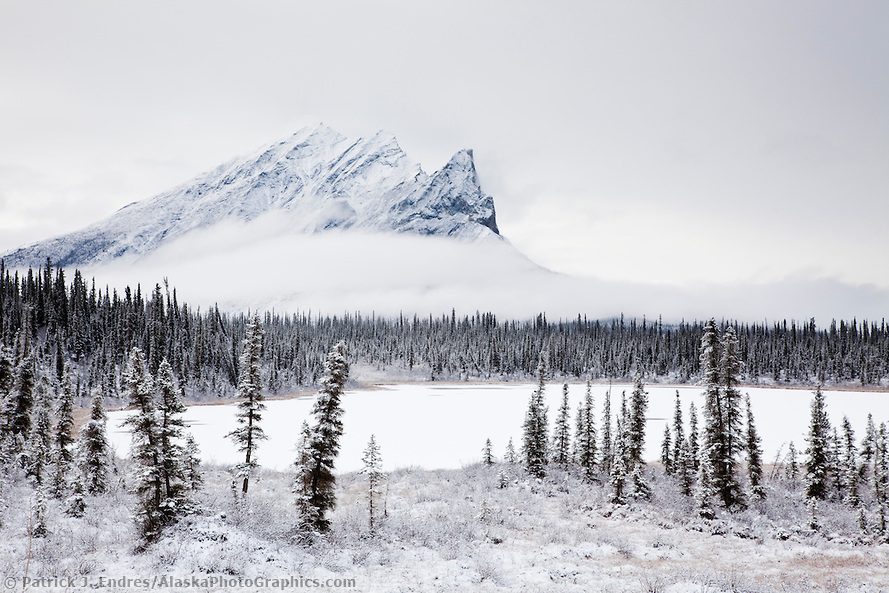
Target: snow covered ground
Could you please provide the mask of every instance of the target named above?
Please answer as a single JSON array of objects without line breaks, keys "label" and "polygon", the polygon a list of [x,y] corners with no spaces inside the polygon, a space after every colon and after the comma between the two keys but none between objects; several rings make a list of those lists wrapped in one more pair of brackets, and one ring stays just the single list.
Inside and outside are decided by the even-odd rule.
[{"label": "snow covered ground", "polygon": [[[351,391],[344,396],[344,438],[336,470],[347,473],[361,468],[361,455],[371,434],[375,434],[383,454],[384,470],[411,467],[430,469],[454,469],[479,461],[485,440],[491,438],[496,456],[502,456],[510,437],[518,450],[521,443],[521,428],[528,400],[537,384],[451,384],[419,383]],[[763,388],[742,388],[750,396],[757,426],[763,441],[764,461],[769,463],[793,441],[798,451],[805,449],[804,437],[808,428],[811,390]],[[299,428],[310,413],[314,397],[269,401],[261,424],[269,439],[261,444],[258,453],[261,466],[284,471],[293,461]],[[232,442],[224,436],[235,427],[235,405],[190,405],[184,417],[201,449],[205,462],[227,465],[242,461]],[[858,438],[863,437],[868,412],[873,414],[876,424],[889,420],[889,392],[825,391],[828,411],[834,426],[840,426],[844,415],[849,417]],[[646,440],[646,459],[658,460],[665,423],[672,422],[677,387],[647,385],[650,400]],[[118,455],[127,455],[131,435],[120,427],[128,412],[109,413],[109,434]],[[694,401],[700,415],[703,403],[700,387],[679,386],[684,418],[687,424],[689,402]],[[554,420],[561,402],[562,384],[550,383],[546,388],[550,425]],[[569,388],[572,422],[585,391],[585,384],[570,384]],[[612,385],[612,417],[619,412],[621,392],[630,393],[633,385],[619,384]],[[598,426],[601,422],[601,408],[608,385],[593,384]]]}]

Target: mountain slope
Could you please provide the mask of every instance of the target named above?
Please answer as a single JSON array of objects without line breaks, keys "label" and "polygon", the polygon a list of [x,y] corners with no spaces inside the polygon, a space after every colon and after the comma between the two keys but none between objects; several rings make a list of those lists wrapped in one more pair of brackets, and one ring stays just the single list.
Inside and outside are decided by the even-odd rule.
[{"label": "mountain slope", "polygon": [[474,239],[499,236],[492,197],[481,190],[470,149],[458,152],[441,170],[429,176],[403,152],[392,135],[381,132],[368,139],[349,140],[324,125],[304,129],[285,140],[245,157],[241,157],[153,198],[128,205],[110,217],[81,230],[20,249],[4,257],[9,266],[41,265],[48,257],[62,266],[95,265],[125,256],[143,256],[193,231],[207,229],[224,222],[249,222],[270,213],[284,217],[284,231],[293,234],[308,234],[334,229],[354,229]]}]

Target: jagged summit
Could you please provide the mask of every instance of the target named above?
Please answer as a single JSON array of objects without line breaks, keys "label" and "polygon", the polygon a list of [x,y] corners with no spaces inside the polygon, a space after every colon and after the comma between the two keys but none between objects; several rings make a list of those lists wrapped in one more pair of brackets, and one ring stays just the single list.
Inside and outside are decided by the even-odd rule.
[{"label": "jagged summit", "polygon": [[368,138],[350,139],[322,124],[302,129],[286,139],[244,157],[237,158],[164,193],[124,207],[110,217],[74,233],[43,241],[3,256],[9,266],[41,265],[48,257],[60,265],[83,265],[103,263],[124,256],[141,256],[194,230],[206,229],[225,221],[249,221],[272,212],[286,218],[287,231],[296,234],[310,234],[332,229],[355,229],[453,237],[472,240],[488,236],[499,236],[492,197],[482,192],[470,150],[460,150],[441,170],[429,175],[403,152],[392,133],[380,132]]}]

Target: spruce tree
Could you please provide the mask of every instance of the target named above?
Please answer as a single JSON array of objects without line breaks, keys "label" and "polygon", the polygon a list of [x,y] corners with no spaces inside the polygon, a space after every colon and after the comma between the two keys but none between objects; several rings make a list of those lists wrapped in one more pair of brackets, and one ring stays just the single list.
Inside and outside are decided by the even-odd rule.
[{"label": "spruce tree", "polygon": [[369,530],[371,534],[375,534],[377,516],[379,507],[379,500],[382,495],[381,486],[385,480],[385,474],[382,470],[382,461],[379,448],[375,440],[374,435],[371,436],[362,458],[364,466],[360,472],[367,477],[368,483],[367,495],[369,523]]},{"label": "spruce tree", "polygon": [[795,486],[798,478],[799,471],[798,456],[794,443],[791,441],[788,448],[788,453],[786,457],[786,479],[791,482],[791,486]]},{"label": "spruce tree", "polygon": [[680,466],[684,461],[685,456],[682,451],[685,445],[685,437],[684,433],[683,420],[679,390],[677,388],[676,393],[676,398],[674,410],[673,427],[673,448],[672,452],[673,466],[674,473],[679,473],[682,471]]},{"label": "spruce tree", "polygon": [[666,474],[670,475],[674,474],[673,452],[672,450],[673,446],[670,428],[669,425],[665,425],[661,448],[661,455],[660,459]]},{"label": "spruce tree", "polygon": [[826,410],[825,400],[819,383],[816,388],[811,406],[811,414],[809,430],[807,440],[808,446],[806,450],[806,493],[809,498],[825,499],[828,495],[830,483],[830,437],[831,429]]},{"label": "spruce tree", "polygon": [[21,452],[31,432],[31,412],[34,404],[37,379],[36,358],[30,351],[30,340],[22,339],[24,354],[17,366],[12,398],[10,427],[9,431],[15,452]]},{"label": "spruce tree", "polygon": [[185,436],[185,423],[182,416],[186,409],[179,397],[179,388],[173,375],[172,367],[164,357],[159,365],[155,383],[156,389],[156,403],[158,411],[158,439],[161,457],[161,473],[164,486],[165,511],[171,520],[183,512],[182,504],[186,501],[187,480],[185,462],[186,452],[182,444]]},{"label": "spruce tree", "polygon": [[318,511],[311,503],[312,464],[311,451],[312,432],[307,422],[304,421],[301,428],[299,440],[297,444],[297,456],[294,462],[294,476],[292,490],[295,496],[294,504],[297,512],[297,523],[295,527],[296,538],[301,543],[306,544],[311,542],[318,520]]},{"label": "spruce tree", "polygon": [[185,473],[185,482],[188,488],[193,491],[199,490],[203,484],[203,478],[200,467],[201,462],[199,447],[191,434],[186,434],[186,442],[183,461]]},{"label": "spruce tree", "polygon": [[130,455],[135,467],[134,483],[133,490],[137,497],[136,519],[140,534],[145,542],[150,542],[156,539],[167,522],[167,517],[164,511],[164,484],[162,470],[162,462],[163,456],[159,441],[160,429],[156,413],[153,381],[147,369],[145,357],[140,348],[132,348],[123,377],[124,390],[131,406],[135,407],[135,413],[123,423],[131,427],[132,443]]},{"label": "spruce tree", "polygon": [[267,438],[259,424],[262,418],[262,412],[265,408],[263,401],[261,374],[261,364],[263,332],[258,313],[253,318],[247,326],[243,350],[240,360],[241,373],[236,397],[241,400],[238,404],[237,422],[240,426],[226,435],[234,441],[239,451],[245,454],[245,461],[235,467],[236,479],[242,482],[241,493],[247,495],[250,476],[257,466],[255,451],[260,441]]},{"label": "spruce tree", "polygon": [[482,451],[483,455],[482,460],[485,466],[492,466],[494,463],[494,458],[492,450],[492,443],[489,437],[486,441]]},{"label": "spruce tree", "polygon": [[873,474],[872,467],[875,452],[877,437],[877,432],[872,413],[868,413],[865,436],[862,439],[860,447],[860,458],[861,462],[860,471],[860,475],[862,483],[867,483]]},{"label": "spruce tree", "polygon": [[624,504],[626,501],[628,486],[628,482],[630,475],[629,461],[626,444],[626,440],[623,425],[623,417],[618,417],[616,423],[614,445],[614,452],[609,483],[612,489],[612,493],[611,502],[615,504]]},{"label": "spruce tree", "polygon": [[7,458],[11,454],[13,402],[13,390],[15,383],[15,369],[11,352],[0,344],[0,457]]},{"label": "spruce tree", "polygon": [[645,429],[647,418],[648,394],[644,389],[641,372],[637,371],[634,377],[634,387],[631,394],[629,415],[624,428],[625,452],[627,459],[627,464],[632,480],[633,489],[632,494],[635,498],[650,498],[650,489],[644,479],[643,473],[645,465],[643,457],[643,451],[645,443]]},{"label": "spruce tree", "polygon": [[693,473],[697,473],[700,463],[700,450],[698,426],[698,414],[694,402],[690,402],[689,407],[689,426],[687,460]]},{"label": "spruce tree", "polygon": [[860,505],[859,487],[860,475],[859,470],[857,450],[855,443],[854,432],[847,417],[843,417],[843,433],[841,444],[840,476],[843,487],[844,497],[844,501],[851,506],[856,506]]},{"label": "spruce tree", "polygon": [[696,508],[698,513],[702,518],[711,519],[715,516],[715,512],[712,506],[712,501],[718,494],[714,486],[710,456],[705,454],[701,456],[696,477],[694,492],[694,499]]},{"label": "spruce tree", "polygon": [[599,465],[603,474],[610,477],[613,455],[611,425],[611,389],[609,388],[606,392],[603,404],[601,431],[600,460]]},{"label": "spruce tree", "polygon": [[645,436],[646,418],[648,403],[648,394],[644,388],[641,372],[637,371],[634,375],[634,384],[629,403],[629,417],[624,427],[627,444],[627,452],[628,458],[633,465],[644,464],[643,451],[645,444]]},{"label": "spruce tree", "polygon": [[552,442],[553,444],[553,462],[563,469],[567,469],[570,459],[570,409],[568,393],[568,385],[566,382],[563,386],[562,400],[555,423]]},{"label": "spruce tree", "polygon": [[103,494],[109,490],[108,476],[109,450],[106,429],[107,419],[103,404],[103,398],[101,390],[97,389],[92,396],[90,420],[82,427],[78,449],[78,456],[80,460],[80,470],[84,477],[86,491],[93,495]]},{"label": "spruce tree", "polygon": [[885,422],[881,424],[875,435],[874,456],[874,501],[879,519],[879,530],[882,535],[887,536],[887,523],[889,512],[889,435]]},{"label": "spruce tree", "polygon": [[504,457],[504,460],[511,465],[517,463],[517,458],[516,451],[514,446],[512,437],[510,437],[507,446]]},{"label": "spruce tree", "polygon": [[54,466],[50,491],[51,495],[56,498],[61,498],[65,495],[68,488],[68,475],[74,462],[74,455],[73,448],[75,440],[72,434],[74,429],[73,410],[73,388],[70,376],[70,369],[65,364],[61,378],[61,387],[59,395],[59,403],[56,413],[57,419],[56,424],[53,457]]},{"label": "spruce tree", "polygon": [[538,387],[531,396],[523,427],[523,438],[522,451],[525,468],[533,477],[540,479],[545,478],[548,455],[548,410],[545,404],[544,395],[546,371],[546,360],[543,352],[540,356],[537,370],[538,374]]},{"label": "spruce tree", "polygon": [[349,373],[345,343],[340,341],[328,354],[325,364],[325,375],[321,382],[321,389],[313,407],[315,422],[311,435],[309,446],[311,476],[309,487],[309,503],[316,511],[314,530],[321,532],[329,530],[329,521],[325,515],[336,505],[334,465],[340,448],[340,441],[343,431],[341,400]]},{"label": "spruce tree", "polygon": [[35,418],[23,457],[26,467],[27,475],[33,479],[35,485],[39,486],[49,481],[52,458],[52,430],[50,406],[50,395],[51,387],[48,380],[45,376],[38,381],[35,405]]},{"label": "spruce tree", "polygon": [[593,400],[591,382],[587,378],[586,389],[584,399],[579,405],[576,424],[576,461],[581,470],[585,482],[590,483],[595,479],[597,438],[593,408]]},{"label": "spruce tree", "polygon": [[[738,342],[733,328],[727,327],[721,342],[715,320],[711,318],[705,326],[702,341],[700,360],[704,379],[705,399],[704,418],[705,422],[704,441],[704,452],[708,458],[709,470],[701,475],[713,480],[712,487],[726,508],[743,506],[743,498],[736,472],[736,459],[742,450],[740,393],[737,388],[740,365],[738,357]],[[703,454],[700,462],[704,463]]]},{"label": "spruce tree", "polygon": [[765,498],[766,493],[763,481],[762,452],[761,440],[756,429],[749,394],[745,398],[747,422],[746,441],[745,446],[747,461],[747,466],[751,492],[752,496],[761,500]]}]

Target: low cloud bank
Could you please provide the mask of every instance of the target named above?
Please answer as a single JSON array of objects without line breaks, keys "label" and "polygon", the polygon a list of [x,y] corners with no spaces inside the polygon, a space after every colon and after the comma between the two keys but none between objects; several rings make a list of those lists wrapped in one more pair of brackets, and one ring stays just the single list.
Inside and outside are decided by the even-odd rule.
[{"label": "low cloud bank", "polygon": [[441,314],[455,309],[459,315],[491,311],[504,318],[530,318],[544,311],[550,319],[574,319],[579,314],[594,318],[660,316],[669,323],[715,316],[750,321],[815,318],[820,326],[835,318],[881,320],[889,306],[889,292],[873,286],[855,286],[828,279],[792,278],[777,283],[746,285],[705,285],[682,287],[646,284],[643,275],[638,283],[617,283],[553,273],[533,263],[507,242],[495,239],[469,243],[444,238],[342,231],[305,235],[289,235],[281,220],[268,216],[248,223],[225,223],[208,230],[194,232],[140,259],[124,259],[83,271],[87,277],[94,276],[100,286],[119,287],[141,283],[144,292],[167,278],[182,302],[205,307],[216,305],[231,311],[254,310],[299,311],[335,315],[358,311],[383,315]]}]

